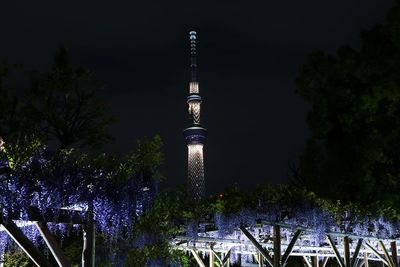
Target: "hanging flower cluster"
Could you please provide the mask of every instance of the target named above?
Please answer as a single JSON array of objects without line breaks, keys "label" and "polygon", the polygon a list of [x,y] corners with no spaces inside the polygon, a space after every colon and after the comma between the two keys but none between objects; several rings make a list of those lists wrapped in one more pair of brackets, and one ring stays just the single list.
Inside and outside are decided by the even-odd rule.
[{"label": "hanging flower cluster", "polygon": [[[62,215],[64,221],[70,218],[71,222],[77,218],[85,222],[89,215],[93,217],[97,231],[105,236],[110,247],[118,240],[130,238],[135,221],[152,202],[156,193],[156,180],[146,178],[141,169],[137,168],[138,164],[131,157],[124,161],[120,161],[114,157],[103,155],[92,157],[71,150],[52,153],[45,146],[37,146],[23,159],[14,160],[5,152],[0,152],[0,212],[3,220],[9,220],[25,222],[36,220],[47,222],[50,230],[64,236],[71,227],[58,222]],[[40,235],[34,225],[18,223],[20,228],[33,243],[37,243]],[[0,250],[4,250],[7,246],[8,238],[3,229],[0,233]],[[151,166],[146,170],[151,173]]]},{"label": "hanging flower cluster", "polygon": [[[251,229],[257,226],[279,224],[292,231],[296,229],[307,229],[310,245],[318,245],[326,243],[326,233],[339,233],[367,237],[374,237],[386,239],[392,239],[400,237],[400,224],[396,216],[385,216],[385,210],[371,210],[352,203],[345,204],[320,199],[314,195],[303,190],[285,186],[281,187],[270,187],[260,188],[248,194],[234,188],[222,197],[206,200],[205,204],[211,207],[206,211],[214,213],[213,218],[207,224],[214,223],[217,238],[242,238],[235,236],[241,231],[237,231],[240,226],[245,226]],[[201,232],[201,223],[199,227],[193,219],[187,224],[187,236],[194,238]],[[270,232],[269,228],[262,232]]]}]

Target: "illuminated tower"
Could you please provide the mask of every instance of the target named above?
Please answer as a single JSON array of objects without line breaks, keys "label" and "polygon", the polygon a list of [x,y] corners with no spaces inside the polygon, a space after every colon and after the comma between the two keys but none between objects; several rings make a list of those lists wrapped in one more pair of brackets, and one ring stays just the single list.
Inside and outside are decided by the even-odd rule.
[{"label": "illuminated tower", "polygon": [[188,150],[188,182],[187,186],[189,195],[193,197],[196,202],[204,196],[205,191],[204,170],[203,149],[207,136],[207,130],[201,126],[200,121],[201,104],[202,100],[199,94],[199,84],[197,78],[196,46],[196,31],[190,31],[190,59],[191,79],[189,85],[189,95],[187,98],[188,110],[190,123],[189,127],[184,130],[184,135]]}]

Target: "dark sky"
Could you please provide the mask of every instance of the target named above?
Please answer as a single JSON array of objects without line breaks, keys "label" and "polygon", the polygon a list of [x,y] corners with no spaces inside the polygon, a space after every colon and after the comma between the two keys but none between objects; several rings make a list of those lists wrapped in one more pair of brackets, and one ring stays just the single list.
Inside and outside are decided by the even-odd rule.
[{"label": "dark sky", "polygon": [[357,46],[359,31],[383,21],[387,9],[394,5],[395,0],[288,0],[240,1],[228,0],[178,1],[155,0],[127,1],[7,1],[0,5],[0,56],[11,63],[21,63],[29,70],[34,69],[45,70],[50,66],[53,55],[61,44],[68,44],[73,64],[94,70],[98,79],[106,84],[105,95],[113,106],[112,111],[118,120],[111,129],[116,139],[111,149],[122,152],[126,151],[134,140],[143,136],[152,136],[159,133],[164,140],[166,186],[176,186],[186,183],[186,149],[182,136],[182,129],[187,126],[186,101],[189,77],[189,49],[188,32],[193,29],[198,32],[198,54],[200,89],[203,100],[202,123],[209,131],[209,141],[205,149],[206,183],[208,192],[217,192],[236,182],[247,189],[258,183],[287,181],[287,162],[296,160],[301,151],[308,134],[306,123],[307,106],[302,99],[294,94],[294,81],[299,66],[310,51],[321,50],[332,53],[340,46],[346,44]]}]

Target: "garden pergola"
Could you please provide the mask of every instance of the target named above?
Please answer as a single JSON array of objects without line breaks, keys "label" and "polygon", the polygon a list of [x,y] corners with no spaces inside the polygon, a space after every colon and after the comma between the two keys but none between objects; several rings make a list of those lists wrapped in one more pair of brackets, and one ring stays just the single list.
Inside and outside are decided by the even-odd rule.
[{"label": "garden pergola", "polygon": [[[66,224],[78,224],[82,226],[83,238],[82,266],[94,266],[95,249],[95,244],[94,233],[95,229],[94,224],[93,217],[88,215],[86,219],[80,215],[80,211],[72,210],[73,209],[64,210],[54,217],[50,212],[45,215],[45,218],[32,208],[29,213],[28,218],[21,220],[20,215],[10,216],[6,219],[1,220],[0,232],[5,232],[26,254],[33,262],[37,266],[49,267],[53,266],[27,235],[22,231],[27,227],[34,227],[38,232],[59,266],[66,267],[71,265],[71,264],[64,254],[57,239],[47,225],[47,223]],[[57,217],[57,221],[53,219]]]},{"label": "garden pergola", "polygon": [[[72,265],[63,252],[55,232],[57,232],[58,237],[66,235],[71,225],[80,227],[82,234],[82,248],[81,267],[95,267],[95,233],[100,232],[106,238],[110,253],[114,253],[112,249],[116,243],[129,238],[134,222],[151,202],[155,194],[155,190],[152,184],[156,181],[147,181],[140,172],[131,171],[119,173],[121,165],[126,163],[114,164],[117,168],[93,165],[93,161],[87,159],[82,155],[69,152],[52,153],[48,151],[46,147],[38,146],[24,160],[12,165],[6,156],[0,162],[0,217],[0,253],[4,255],[8,243],[11,238],[27,255],[36,266],[47,267],[54,266],[44,254],[39,247],[47,247],[59,267],[68,267]],[[118,183],[114,181],[113,177],[119,177]]]},{"label": "garden pergola", "polygon": [[226,236],[221,236],[216,230],[199,232],[197,237],[177,236],[171,242],[174,248],[188,252],[192,255],[200,267],[211,267],[218,266],[229,267],[233,259],[241,261],[241,266],[259,266],[282,267],[287,266],[289,257],[302,257],[308,267],[325,267],[329,260],[335,260],[342,267],[368,267],[370,262],[382,262],[384,266],[399,267],[398,248],[400,240],[378,238],[374,236],[366,236],[333,232],[325,232],[322,243],[315,242],[314,236],[322,234],[311,228],[297,227],[286,224],[278,224],[265,221],[256,223],[253,227],[239,226]]}]

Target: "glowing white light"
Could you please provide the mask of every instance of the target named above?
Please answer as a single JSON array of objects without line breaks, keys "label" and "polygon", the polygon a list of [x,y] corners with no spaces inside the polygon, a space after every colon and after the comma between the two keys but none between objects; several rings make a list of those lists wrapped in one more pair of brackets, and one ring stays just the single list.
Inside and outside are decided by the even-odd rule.
[{"label": "glowing white light", "polygon": [[[17,227],[21,228],[30,226],[35,225],[36,222],[32,221],[13,220],[13,221],[16,225]],[[0,225],[0,232],[7,231],[5,227],[2,225]]]},{"label": "glowing white light", "polygon": [[189,105],[189,114],[192,115],[194,125],[195,124],[200,124],[200,102],[190,102]]},{"label": "glowing white light", "polygon": [[193,197],[197,200],[201,199],[204,194],[204,187],[205,189],[204,180],[204,172],[203,149],[203,144],[189,144],[188,147],[188,175],[189,181],[188,188],[189,186],[189,191]]},{"label": "glowing white light", "polygon": [[71,205],[63,207],[61,207],[62,210],[77,211],[86,211],[88,210],[88,206],[87,203],[86,203],[80,202],[82,203],[78,203]]},{"label": "glowing white light", "polygon": [[0,137],[0,151],[3,151],[4,149],[5,142],[4,141],[2,137]]},{"label": "glowing white light", "polygon": [[190,81],[190,94],[195,94],[193,93],[198,94],[199,92],[199,86],[198,82],[196,82],[192,81],[191,83]]}]

